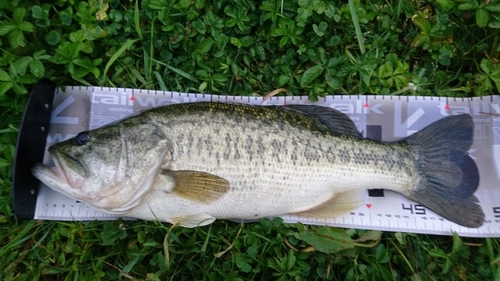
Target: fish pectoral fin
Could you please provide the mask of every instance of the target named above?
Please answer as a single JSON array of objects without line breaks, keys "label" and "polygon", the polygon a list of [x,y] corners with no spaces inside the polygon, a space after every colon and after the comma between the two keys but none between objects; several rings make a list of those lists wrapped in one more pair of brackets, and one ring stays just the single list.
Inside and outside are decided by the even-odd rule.
[{"label": "fish pectoral fin", "polygon": [[183,227],[189,228],[193,228],[199,226],[204,226],[213,223],[216,219],[212,216],[208,214],[202,213],[201,214],[191,215],[173,218],[169,219],[169,221],[173,224],[178,224]]},{"label": "fish pectoral fin", "polygon": [[162,171],[158,176],[165,179],[158,181],[161,182],[172,182],[173,188],[167,192],[171,192],[185,199],[204,203],[208,203],[218,199],[228,192],[230,185],[226,179],[220,177],[209,173],[197,171],[184,170],[180,171]]},{"label": "fish pectoral fin", "polygon": [[312,217],[319,218],[331,218],[339,216],[359,207],[365,203],[366,190],[362,189],[363,190],[357,190],[347,191],[335,194],[332,198],[321,204],[308,210],[296,213],[296,215]]}]

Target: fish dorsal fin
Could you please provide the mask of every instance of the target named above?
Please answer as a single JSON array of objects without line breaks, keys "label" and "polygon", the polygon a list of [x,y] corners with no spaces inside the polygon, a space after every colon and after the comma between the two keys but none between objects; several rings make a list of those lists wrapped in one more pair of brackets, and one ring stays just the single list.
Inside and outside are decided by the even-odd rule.
[{"label": "fish dorsal fin", "polygon": [[205,172],[185,170],[177,171],[168,171],[162,170],[157,180],[157,184],[160,184],[166,192],[173,193],[185,199],[204,203],[208,203],[218,199],[224,195],[229,190],[230,186],[228,181],[218,176]]},{"label": "fish dorsal fin", "polygon": [[190,228],[192,228],[200,226],[204,226],[213,223],[216,219],[212,216],[208,214],[202,213],[201,214],[189,215],[188,216],[176,217],[169,220],[172,224],[178,224],[183,227]]},{"label": "fish dorsal fin", "polygon": [[294,214],[303,216],[319,218],[331,218],[339,216],[359,207],[364,204],[365,200],[366,190],[360,189],[362,190],[354,190],[338,193],[333,197],[327,201],[311,209],[301,212]]},{"label": "fish dorsal fin", "polygon": [[343,134],[359,138],[363,137],[362,136],[356,127],[353,121],[345,114],[335,109],[328,107],[319,106],[311,105],[288,105],[284,108],[297,111],[315,118],[328,128],[330,133],[337,134]]}]

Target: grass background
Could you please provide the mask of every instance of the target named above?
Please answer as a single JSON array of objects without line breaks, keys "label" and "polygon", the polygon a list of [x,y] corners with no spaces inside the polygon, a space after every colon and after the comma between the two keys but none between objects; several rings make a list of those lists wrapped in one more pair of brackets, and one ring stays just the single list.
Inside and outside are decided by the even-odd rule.
[{"label": "grass background", "polygon": [[13,216],[11,197],[11,177],[17,132],[29,91],[39,78],[48,78],[60,85],[91,85],[238,95],[264,95],[282,87],[281,95],[308,95],[312,101],[327,94],[432,95],[451,97],[497,95],[500,89],[499,44],[500,4],[497,0],[372,1],[274,0],[177,0],[109,1],[97,0],[17,1],[0,1],[0,194],[0,280],[241,280],[260,279],[301,280],[500,280],[500,240],[422,235],[284,224],[278,219],[245,224],[223,221],[195,229],[185,229],[155,222],[135,221],[69,222],[19,221]]}]

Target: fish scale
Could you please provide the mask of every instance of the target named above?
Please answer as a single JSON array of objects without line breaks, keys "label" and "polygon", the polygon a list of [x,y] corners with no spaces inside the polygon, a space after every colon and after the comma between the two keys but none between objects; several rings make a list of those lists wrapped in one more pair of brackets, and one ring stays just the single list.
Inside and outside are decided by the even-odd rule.
[{"label": "fish scale", "polygon": [[[178,141],[175,146],[179,152],[165,169],[172,170],[187,170],[202,171],[222,177],[229,181],[231,188],[229,192],[221,198],[220,205],[226,206],[243,204],[250,207],[240,209],[236,212],[230,208],[224,208],[200,205],[188,210],[175,210],[184,213],[204,211],[214,216],[224,218],[251,218],[246,216],[252,207],[262,210],[264,214],[276,215],[285,212],[300,212],[322,203],[331,198],[334,194],[366,186],[392,188],[404,187],[410,183],[406,178],[394,177],[393,174],[401,174],[401,169],[383,160],[388,155],[386,150],[373,150],[374,143],[345,137],[343,142],[356,148],[351,151],[335,147],[341,145],[330,135],[304,129],[277,119],[274,123],[269,120],[264,126],[261,121],[250,118],[231,120],[226,112],[215,115],[211,114],[209,124],[197,121],[205,116],[189,115],[175,119],[181,126],[170,124],[161,125],[162,119],[154,121],[161,127],[170,128],[164,134],[175,136]],[[212,147],[195,146],[198,140],[213,139],[212,127],[218,128],[218,135],[223,137],[212,140]],[[233,130],[240,124],[245,124],[246,132],[252,141],[248,142],[243,138],[241,142],[233,142],[240,136],[240,132]],[[221,164],[213,165],[213,150],[218,150]],[[394,150],[396,157],[405,158],[411,152]],[[415,169],[414,163],[407,163],[407,169]],[[359,159],[372,159],[363,165]],[[279,208],[273,207],[276,203],[283,206]],[[236,151],[241,151],[240,156],[236,157]],[[374,163],[386,163],[374,167]],[[255,193],[266,195],[255,197]],[[282,174],[287,175],[287,179],[283,179]],[[285,150],[293,153],[286,155]],[[246,177],[249,173],[254,176]]]}]

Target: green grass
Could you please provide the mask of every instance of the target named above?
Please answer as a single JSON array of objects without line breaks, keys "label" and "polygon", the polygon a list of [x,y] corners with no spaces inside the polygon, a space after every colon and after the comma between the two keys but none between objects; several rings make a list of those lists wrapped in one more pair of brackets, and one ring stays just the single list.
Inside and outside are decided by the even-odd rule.
[{"label": "green grass", "polygon": [[[37,279],[62,280],[136,280],[247,280],[251,279],[318,280],[489,280],[496,276],[497,266],[489,261],[498,253],[498,241],[491,239],[469,239],[462,241],[457,237],[443,237],[398,233],[384,233],[380,240],[330,253],[323,248],[320,252],[303,241],[306,232],[318,231],[325,228],[307,227],[300,225],[287,225],[277,219],[272,221],[265,220],[255,223],[241,224],[233,222],[217,222],[210,226],[188,229],[152,222],[135,221],[87,222],[27,222],[2,225],[2,246],[1,250],[2,280],[33,280]],[[371,233],[360,230],[336,230],[347,236],[357,237]]]},{"label": "green grass", "polygon": [[251,279],[316,280],[500,280],[500,247],[498,239],[480,239],[343,229],[286,224],[277,219],[244,224],[220,220],[209,226],[192,229],[145,221],[67,222],[18,221],[13,215],[11,197],[11,180],[15,141],[20,120],[29,91],[39,78],[48,78],[60,85],[91,85],[238,95],[264,95],[279,88],[285,88],[279,95],[308,95],[312,101],[327,94],[437,95],[450,97],[495,95],[500,93],[499,39],[500,1],[477,2],[473,0],[400,1],[248,0],[147,0],[143,1],[57,0],[50,4],[33,1],[0,1],[0,193],[0,280],[247,280]]}]

